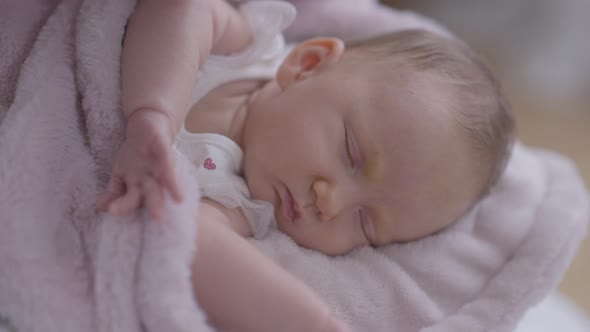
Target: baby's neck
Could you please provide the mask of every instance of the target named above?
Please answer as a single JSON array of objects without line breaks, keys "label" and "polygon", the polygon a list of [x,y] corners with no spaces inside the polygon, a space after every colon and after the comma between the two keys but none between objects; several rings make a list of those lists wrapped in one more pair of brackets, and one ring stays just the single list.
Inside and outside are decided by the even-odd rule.
[{"label": "baby's neck", "polygon": [[185,127],[189,132],[200,133],[213,133],[225,136],[233,140],[243,149],[242,139],[244,128],[247,122],[249,112],[257,104],[269,96],[272,84],[269,84],[273,81],[251,80],[241,80],[224,84],[212,90],[195,104],[189,112],[185,120]]}]

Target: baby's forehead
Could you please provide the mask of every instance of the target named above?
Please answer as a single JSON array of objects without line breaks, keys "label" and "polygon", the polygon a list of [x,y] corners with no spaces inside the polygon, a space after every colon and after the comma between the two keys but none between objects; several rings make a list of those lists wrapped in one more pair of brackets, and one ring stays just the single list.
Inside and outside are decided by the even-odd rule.
[{"label": "baby's forehead", "polygon": [[458,93],[452,86],[447,78],[433,70],[419,69],[407,64],[392,64],[385,62],[374,62],[372,63],[359,63],[343,71],[348,74],[348,79],[363,81],[365,83],[366,93],[365,97],[383,101],[391,105],[395,105],[405,101],[407,103],[419,103],[423,104],[429,102],[434,106],[456,99]]},{"label": "baby's forehead", "polygon": [[364,98],[370,108],[382,114],[377,114],[379,121],[385,121],[385,124],[395,127],[405,127],[409,130],[415,129],[419,132],[432,127],[431,123],[437,126],[448,126],[449,122],[455,115],[455,108],[456,92],[435,75],[426,74],[416,71],[403,70],[398,74],[388,75],[376,74],[376,78],[372,79]]}]

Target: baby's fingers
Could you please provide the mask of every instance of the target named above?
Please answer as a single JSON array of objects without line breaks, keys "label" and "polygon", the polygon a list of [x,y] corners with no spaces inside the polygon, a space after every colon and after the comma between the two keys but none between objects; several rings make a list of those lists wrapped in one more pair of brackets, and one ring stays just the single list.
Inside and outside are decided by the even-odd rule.
[{"label": "baby's fingers", "polygon": [[153,219],[159,220],[162,218],[163,202],[163,190],[158,183],[154,180],[150,178],[143,183],[142,187],[145,197],[145,206]]},{"label": "baby's fingers", "polygon": [[169,154],[166,161],[162,174],[162,182],[165,187],[169,190],[171,194],[173,199],[177,202],[181,202],[183,198],[182,193],[178,179],[175,171],[174,164],[174,160],[172,154]]},{"label": "baby's fingers", "polygon": [[117,199],[110,204],[108,208],[108,212],[117,215],[128,215],[133,211],[139,208],[141,203],[141,194],[137,186],[128,186],[127,192],[124,196]]},{"label": "baby's fingers", "polygon": [[125,186],[121,179],[116,176],[112,176],[109,181],[103,193],[99,197],[97,201],[96,208],[99,211],[106,211],[111,202],[116,199],[123,195],[125,190]]}]

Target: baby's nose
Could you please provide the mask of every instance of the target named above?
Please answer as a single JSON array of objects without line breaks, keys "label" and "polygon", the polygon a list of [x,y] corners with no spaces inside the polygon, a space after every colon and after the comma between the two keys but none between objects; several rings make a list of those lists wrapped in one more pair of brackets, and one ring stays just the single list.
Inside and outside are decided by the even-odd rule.
[{"label": "baby's nose", "polygon": [[313,183],[312,187],[315,194],[315,202],[318,213],[318,218],[322,221],[330,220],[340,213],[340,211],[350,204],[350,198],[345,188],[337,187],[322,179],[318,179]]}]

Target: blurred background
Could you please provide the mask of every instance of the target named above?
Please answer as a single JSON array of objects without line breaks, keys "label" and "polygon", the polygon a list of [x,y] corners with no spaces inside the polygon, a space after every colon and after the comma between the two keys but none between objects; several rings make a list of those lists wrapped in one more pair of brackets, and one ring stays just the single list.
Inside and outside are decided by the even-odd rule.
[{"label": "blurred background", "polygon": [[[576,162],[585,180],[587,187],[590,187],[590,37],[590,0],[519,0],[473,1],[457,0],[381,0],[381,2],[399,9],[406,9],[418,12],[437,20],[469,44],[487,59],[500,78],[511,101],[517,122],[520,139],[530,145],[546,148],[562,153]],[[561,290],[590,314],[590,238],[587,238],[560,286]]]}]

